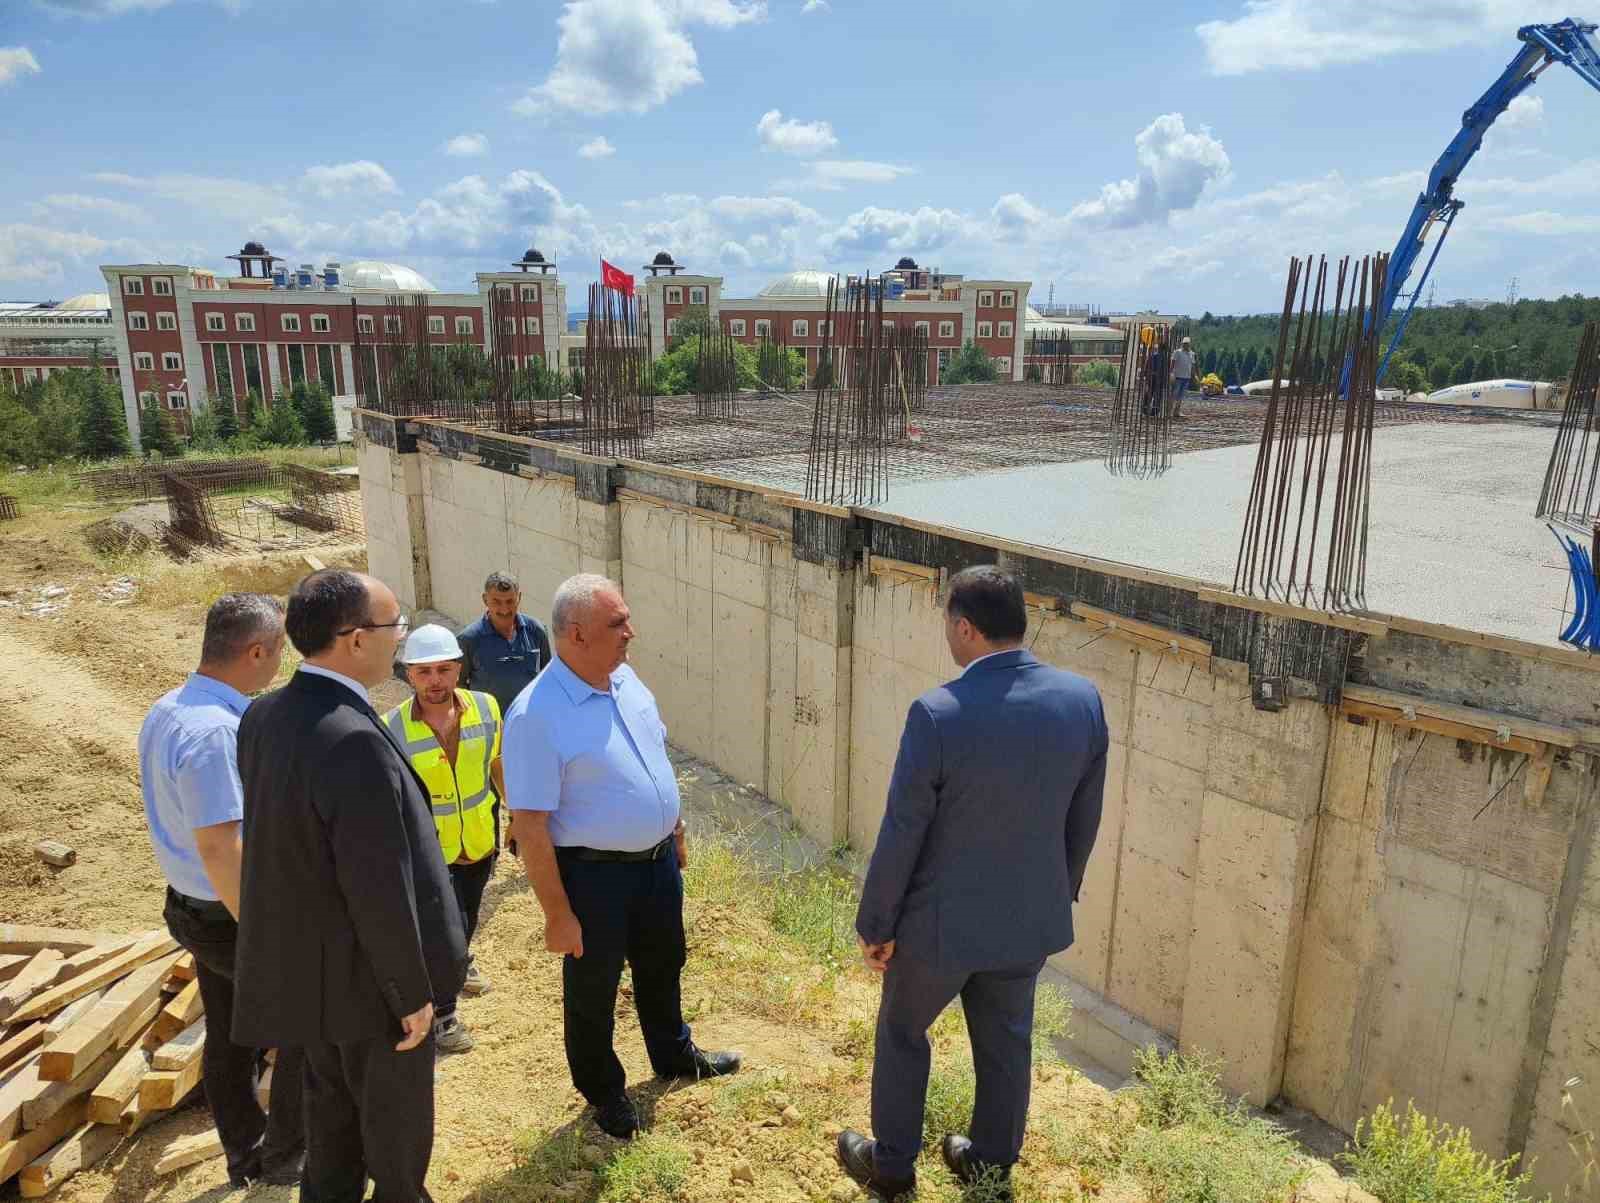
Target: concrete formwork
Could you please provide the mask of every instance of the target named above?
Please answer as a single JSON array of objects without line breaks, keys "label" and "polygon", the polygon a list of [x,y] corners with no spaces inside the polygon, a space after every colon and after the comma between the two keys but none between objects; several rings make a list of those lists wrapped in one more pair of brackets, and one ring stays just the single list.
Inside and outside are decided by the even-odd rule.
[{"label": "concrete formwork", "polygon": [[[1222,1056],[1229,1088],[1258,1104],[1280,1095],[1344,1129],[1389,1096],[1470,1128],[1484,1149],[1538,1154],[1541,1185],[1558,1191],[1570,1161],[1561,1089],[1574,1073],[1600,1081],[1600,1053],[1589,1037],[1600,1011],[1600,874],[1594,866],[1595,664],[1573,653],[1378,615],[1358,622],[1224,596],[1204,583],[861,511],[834,510],[754,486],[655,465],[599,462],[548,444],[358,414],[371,569],[418,603],[470,615],[487,571],[508,566],[522,577],[532,611],[543,616],[556,582],[576,570],[600,571],[622,581],[639,630],[632,660],[659,700],[673,740],[786,805],[811,837],[871,851],[906,710],[917,694],[951,676],[938,593],[945,573],[971,562],[1003,562],[1021,573],[1031,591],[1029,645],[1040,658],[1091,678],[1103,695],[1111,738],[1103,828],[1075,912],[1077,943],[1052,962],[1070,976],[1098,1054],[1116,1059],[1115,1041],[1163,1036]],[[1251,654],[1265,639],[1325,628],[1338,636],[1283,711],[1258,711],[1250,701]],[[1351,683],[1397,691],[1417,704],[1380,720],[1342,711],[1338,699]],[[1434,702],[1481,708],[1485,729],[1458,739],[1414,716]],[[1530,788],[1534,749],[1555,747],[1547,785]],[[1146,627],[1112,630],[1092,616],[1109,610]],[[1555,745],[1509,739],[1510,727]]]}]

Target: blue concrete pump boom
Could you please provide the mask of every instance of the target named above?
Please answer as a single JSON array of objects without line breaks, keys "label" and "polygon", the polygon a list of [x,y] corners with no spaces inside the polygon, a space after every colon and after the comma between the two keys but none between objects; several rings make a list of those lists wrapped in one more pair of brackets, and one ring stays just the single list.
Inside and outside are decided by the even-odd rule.
[{"label": "blue concrete pump boom", "polygon": [[1583,79],[1600,91],[1600,54],[1590,36],[1598,26],[1570,18],[1554,25],[1532,24],[1519,28],[1517,36],[1525,45],[1500,76],[1463,116],[1461,128],[1434,165],[1425,190],[1419,195],[1409,221],[1389,260],[1387,282],[1377,319],[1380,326],[1387,321],[1423,249],[1431,227],[1437,222],[1440,227],[1434,246],[1379,367],[1378,377],[1381,381],[1445,239],[1463,202],[1453,197],[1455,182],[1478,149],[1491,124],[1553,63],[1559,61],[1572,68]]}]

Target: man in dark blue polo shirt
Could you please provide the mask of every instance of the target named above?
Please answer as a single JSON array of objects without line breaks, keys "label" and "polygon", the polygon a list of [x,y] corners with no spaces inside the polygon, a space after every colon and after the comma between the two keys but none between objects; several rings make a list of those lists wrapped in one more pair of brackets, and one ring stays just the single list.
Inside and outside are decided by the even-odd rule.
[{"label": "man in dark blue polo shirt", "polygon": [[492,572],[485,581],[483,596],[486,614],[460,631],[457,637],[463,653],[460,686],[490,693],[499,704],[503,715],[518,695],[551,661],[551,649],[546,629],[538,621],[520,612],[521,593],[518,581],[508,573]]}]

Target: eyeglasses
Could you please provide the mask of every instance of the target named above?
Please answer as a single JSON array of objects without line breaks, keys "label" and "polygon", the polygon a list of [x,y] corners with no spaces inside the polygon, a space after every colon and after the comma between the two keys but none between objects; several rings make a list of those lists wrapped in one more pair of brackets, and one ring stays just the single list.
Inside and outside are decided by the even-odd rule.
[{"label": "eyeglasses", "polygon": [[343,636],[359,630],[379,630],[392,628],[396,630],[397,637],[404,638],[410,627],[410,620],[403,614],[394,621],[386,624],[363,623],[334,632],[336,636]]}]

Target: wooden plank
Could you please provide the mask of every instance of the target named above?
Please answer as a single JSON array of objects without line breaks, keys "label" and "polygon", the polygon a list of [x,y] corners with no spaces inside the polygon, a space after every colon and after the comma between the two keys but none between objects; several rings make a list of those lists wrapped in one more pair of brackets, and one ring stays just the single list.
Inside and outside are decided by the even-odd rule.
[{"label": "wooden plank", "polygon": [[141,1080],[137,1097],[140,1110],[168,1110],[176,1106],[200,1081],[203,1057],[197,1055],[185,1068],[175,1071],[152,1070]]},{"label": "wooden plank", "polygon": [[153,1002],[159,1005],[161,983],[178,954],[174,953],[139,967],[112,987],[101,1000],[50,1043],[41,1058],[41,1076],[50,1081],[70,1081],[105,1050],[114,1047],[129,1022],[141,1016]]},{"label": "wooden plank", "polygon": [[17,953],[15,954],[0,954],[0,982],[10,981],[26,965],[31,958],[28,954]]},{"label": "wooden plank", "polygon": [[1197,596],[1203,601],[1276,616],[1297,619],[1354,631],[1381,639],[1387,635],[1390,624],[1382,619],[1317,609],[1275,600],[1263,599],[1215,588],[1201,588],[1196,590]]},{"label": "wooden plank", "polygon": [[0,924],[0,952],[32,954],[51,947],[67,956],[117,937],[117,933],[15,924]]},{"label": "wooden plank", "polygon": [[1184,651],[1200,657],[1210,658],[1213,646],[1209,642],[1149,623],[1079,602],[1073,602],[1070,607],[1071,614],[1090,625],[1121,634],[1131,634],[1173,651]]},{"label": "wooden plank", "polygon": [[0,1087],[0,1142],[13,1140],[22,1130],[22,1110],[24,1103],[33,1097],[42,1087],[42,1081],[38,1075],[37,1055],[23,1062],[12,1071]]},{"label": "wooden plank", "polygon": [[1542,745],[1537,753],[1530,759],[1524,785],[1524,804],[1528,806],[1538,806],[1542,804],[1551,778],[1554,759],[1554,747],[1548,743]]},{"label": "wooden plank", "polygon": [[923,565],[870,553],[866,561],[866,566],[869,573],[875,575],[899,575],[935,582],[939,579],[939,571],[937,567]]},{"label": "wooden plank", "polygon": [[139,940],[139,936],[120,936],[112,938],[67,958],[56,978],[56,983],[64,982],[104,962],[134,946]]},{"label": "wooden plank", "polygon": [[1532,756],[1541,745],[1536,742],[1513,736],[1504,741],[1490,738],[1492,733],[1479,726],[1472,726],[1420,714],[1409,718],[1401,711],[1392,707],[1377,706],[1355,700],[1341,701],[1340,709],[1342,713],[1386,722],[1453,738],[1521,752]]},{"label": "wooden plank", "polygon": [[122,1055],[111,1070],[91,1092],[89,1104],[90,1119],[96,1123],[117,1124],[125,1107],[137,1096],[140,1082],[150,1069],[151,1052],[136,1041]]},{"label": "wooden plank", "polygon": [[157,1035],[163,1042],[172,1040],[197,1020],[203,1013],[203,1003],[200,996],[198,981],[191,981],[164,1007],[157,1019],[156,1026]]},{"label": "wooden plank", "polygon": [[33,1097],[25,1100],[22,1105],[22,1126],[25,1131],[40,1127],[70,1103],[79,1099],[85,1099],[115,1065],[121,1056],[118,1050],[108,1049],[71,1081],[41,1081],[40,1087]]},{"label": "wooden plank", "polygon": [[197,971],[193,954],[186,951],[181,954],[171,970],[172,977],[181,982],[195,981]]},{"label": "wooden plank", "polygon": [[54,840],[42,840],[33,847],[34,856],[49,866],[64,868],[74,866],[77,860],[76,850],[65,844]]},{"label": "wooden plank", "polygon": [[157,1159],[152,1172],[157,1176],[162,1176],[186,1167],[221,1156],[224,1152],[219,1133],[214,1128],[203,1132],[179,1138],[170,1143]]},{"label": "wooden plank", "polygon": [[18,1022],[11,1017],[32,998],[50,987],[65,956],[58,948],[45,948],[32,955],[26,966],[13,976],[0,993],[0,1022]]},{"label": "wooden plank", "polygon": [[50,1013],[109,982],[115,981],[139,966],[176,950],[177,944],[168,933],[158,931],[150,934],[123,953],[32,999],[12,1014],[11,1021],[18,1022]]},{"label": "wooden plank", "polygon": [[42,1046],[47,1025],[42,1019],[17,1030],[0,1045],[0,1071],[5,1070]]},{"label": "wooden plank", "polygon": [[[157,1048],[152,1057],[152,1069],[160,1071],[180,1071],[186,1069],[191,1062],[199,1058],[203,1051],[207,1022],[202,1018]],[[159,1020],[156,1028],[159,1032]]]},{"label": "wooden plank", "polygon": [[59,1011],[47,1024],[42,1044],[47,1048],[69,1027],[96,1005],[105,992],[103,988],[75,1000]]},{"label": "wooden plank", "polygon": [[[1487,731],[1493,738],[1476,740],[1504,747],[1517,746],[1500,738],[1500,731],[1526,742],[1536,742],[1569,749],[1591,738],[1600,738],[1600,734],[1536,721],[1492,711],[1463,706],[1347,682],[1342,691],[1342,698],[1372,706],[1388,708]],[[1404,724],[1410,721],[1407,716],[1400,721]]]},{"label": "wooden plank", "polygon": [[18,1178],[21,1195],[25,1198],[37,1198],[46,1195],[79,1171],[90,1168],[106,1157],[123,1138],[119,1128],[90,1123],[76,1130],[62,1142],[24,1167]]},{"label": "wooden plank", "polygon": [[41,1126],[0,1144],[0,1184],[19,1174],[22,1169],[68,1136],[86,1122],[86,1100],[80,1099],[69,1104]]}]

